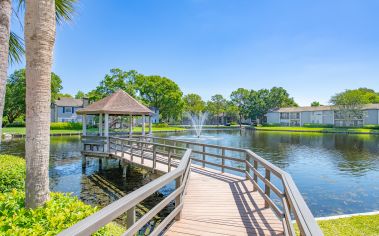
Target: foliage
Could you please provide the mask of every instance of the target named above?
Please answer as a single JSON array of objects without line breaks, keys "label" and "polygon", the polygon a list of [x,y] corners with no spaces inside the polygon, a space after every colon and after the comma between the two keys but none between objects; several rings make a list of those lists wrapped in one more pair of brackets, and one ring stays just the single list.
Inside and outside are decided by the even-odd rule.
[{"label": "foliage", "polygon": [[7,124],[6,127],[25,127],[25,122],[23,121],[15,121],[15,122]]},{"label": "foliage", "polygon": [[314,100],[311,104],[312,108],[313,107],[323,106],[319,103],[321,102],[315,101]]},{"label": "foliage", "polygon": [[310,123],[304,123],[303,125],[304,127],[317,128],[332,128],[335,127],[331,124],[326,124]]},{"label": "foliage", "polygon": [[70,94],[66,93],[58,93],[57,97],[60,98],[64,98],[64,97],[68,98],[72,98],[74,97]]},{"label": "foliage", "polygon": [[12,65],[15,63],[19,63],[21,62],[21,58],[25,53],[24,44],[23,39],[13,32],[10,32],[9,45],[9,49],[8,60],[11,66]]},{"label": "foliage", "polygon": [[183,97],[184,105],[184,110],[187,112],[191,113],[192,115],[196,114],[196,115],[204,111],[205,107],[205,103],[202,99],[200,95],[192,93],[193,94],[188,94]]},{"label": "foliage", "polygon": [[82,128],[82,123],[74,122],[52,122],[50,125],[50,130],[81,130]]},{"label": "foliage", "polygon": [[364,125],[363,128],[368,129],[379,129],[379,125]]},{"label": "foliage", "polygon": [[240,122],[241,124],[241,120],[249,115],[249,108],[248,103],[249,105],[249,99],[250,91],[246,89],[242,88],[238,88],[238,89],[232,92],[230,96],[231,100],[231,103],[238,108],[238,110]]},{"label": "foliage", "polygon": [[227,104],[227,100],[220,94],[217,94],[212,96],[210,101],[207,102],[206,107],[206,111],[210,113],[212,115],[216,117],[217,117],[217,125],[220,125],[218,116],[223,115],[224,117],[225,113]]},{"label": "foliage", "polygon": [[282,125],[279,123],[266,123],[261,125],[264,127],[279,127]]},{"label": "foliage", "polygon": [[159,123],[157,124],[153,124],[153,127],[160,128],[166,128],[170,126],[166,123]]},{"label": "foliage", "polygon": [[76,99],[80,99],[86,97],[85,93],[80,90],[76,93],[75,97]]},{"label": "foliage", "polygon": [[259,118],[257,119],[262,119],[265,114],[271,110],[283,107],[287,107],[298,106],[295,102],[293,98],[289,97],[288,92],[284,88],[280,87],[274,87],[269,90],[267,89],[262,89],[257,91],[251,90],[249,100],[249,104],[250,118],[254,119]]},{"label": "foliage", "polygon": [[[0,193],[0,233],[3,235],[55,235],[74,224],[97,211],[98,209],[82,202],[76,197],[61,193],[51,193],[51,200],[47,201],[43,207],[39,207],[35,209],[26,209],[24,204],[25,200],[25,192],[14,190],[7,193]],[[112,226],[104,227],[98,231],[95,235],[110,235],[110,231],[109,227],[116,227],[113,224]]]},{"label": "foliage", "polygon": [[173,81],[165,77],[155,75],[151,76],[146,76],[139,74],[136,79],[136,88],[143,102],[144,102],[150,106],[158,108],[162,119],[167,121],[171,118],[176,119],[182,114],[184,104],[182,100],[182,92],[177,84]]},{"label": "foliage", "polygon": [[91,101],[96,101],[101,99],[115,92],[120,89],[124,90],[126,92],[130,95],[134,97],[136,95],[134,86],[135,82],[138,72],[134,70],[124,71],[118,68],[110,69],[110,73],[105,75],[104,79],[101,81],[99,86],[98,86],[87,94]]},{"label": "foliage", "polygon": [[[25,104],[26,83],[25,74],[25,69],[20,69],[11,74],[8,80],[6,87],[4,114],[8,119],[9,123],[13,123],[17,118],[25,114],[26,105]],[[62,82],[59,76],[52,72],[51,81],[51,100],[53,101],[58,98],[59,92],[62,88]]]},{"label": "foliage", "polygon": [[10,155],[0,155],[0,192],[3,192],[2,193],[11,191],[12,189],[23,190],[24,188],[24,183],[26,175],[25,168],[25,160],[19,157]]},{"label": "foliage", "polygon": [[328,220],[322,220],[318,221],[318,223],[323,232],[325,236],[341,236],[345,235],[354,236],[371,236],[378,235],[379,229],[379,215],[369,215],[365,216],[356,216],[344,218]]}]

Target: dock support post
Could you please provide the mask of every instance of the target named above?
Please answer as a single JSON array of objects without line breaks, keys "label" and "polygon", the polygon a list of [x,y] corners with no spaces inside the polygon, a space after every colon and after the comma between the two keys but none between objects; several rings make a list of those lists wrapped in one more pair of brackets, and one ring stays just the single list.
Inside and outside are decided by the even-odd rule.
[{"label": "dock support post", "polygon": [[130,120],[129,133],[129,137],[132,138],[133,132],[133,117],[134,116],[130,115]]},{"label": "dock support post", "polygon": [[136,217],[135,210],[135,206],[134,206],[128,210],[127,213],[127,229],[128,229],[135,223]]},{"label": "dock support post", "polygon": [[104,132],[104,134],[105,138],[106,136],[106,143],[104,147],[105,150],[103,151],[108,152],[110,151],[109,149],[110,145],[109,134],[109,114],[105,114]]},{"label": "dock support post", "polygon": [[87,133],[86,128],[86,114],[83,114],[82,117],[82,135],[85,136],[86,136]]},{"label": "dock support post", "polygon": [[149,135],[153,134],[152,133],[152,119],[150,115],[149,117]]},{"label": "dock support post", "polygon": [[99,122],[98,127],[99,125],[98,129],[99,127],[99,136],[102,136],[103,134],[103,117],[101,113],[99,115]]},{"label": "dock support post", "polygon": [[85,169],[86,167],[86,156],[84,155],[82,155],[82,169]]},{"label": "dock support post", "polygon": [[103,170],[102,169],[102,158],[99,158],[99,171]]},{"label": "dock support post", "polygon": [[125,163],[124,162],[122,163],[123,169],[123,177],[126,178],[127,167]]}]

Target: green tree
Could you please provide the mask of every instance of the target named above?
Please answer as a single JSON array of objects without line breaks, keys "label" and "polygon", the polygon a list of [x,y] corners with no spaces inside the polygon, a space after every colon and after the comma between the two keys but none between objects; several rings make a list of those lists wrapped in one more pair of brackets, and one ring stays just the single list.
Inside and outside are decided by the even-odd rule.
[{"label": "green tree", "polygon": [[220,115],[222,115],[222,118],[224,122],[224,118],[226,109],[227,102],[225,98],[220,94],[217,94],[212,96],[210,101],[207,102],[207,109],[212,115],[217,117],[217,125],[220,125],[219,116]]},{"label": "green tree", "polygon": [[67,93],[60,93],[57,95],[57,99],[60,98],[73,98],[73,96],[71,94]]},{"label": "green tree", "polygon": [[137,75],[136,80],[135,87],[143,102],[149,106],[155,107],[159,109],[160,114],[163,120],[169,121],[170,118],[174,119],[178,119],[182,113],[183,109],[183,103],[182,96],[183,94],[178,85],[173,81],[165,77],[155,75],[151,76]]},{"label": "green tree", "polygon": [[80,90],[76,93],[75,97],[76,99],[80,99],[86,97],[85,93]]},{"label": "green tree", "polygon": [[239,116],[239,122],[241,128],[242,123],[242,119],[249,115],[249,108],[248,103],[249,105],[249,99],[250,91],[246,89],[242,88],[238,88],[238,89],[232,92],[230,96],[231,101],[234,106],[237,107],[238,114]]},{"label": "green tree", "polygon": [[188,94],[183,97],[184,105],[184,110],[187,112],[191,113],[192,115],[196,114],[196,115],[204,111],[205,107],[205,103],[202,99],[200,95],[192,93],[190,94]]},{"label": "green tree", "polygon": [[[6,94],[5,101],[4,116],[8,118],[9,123],[13,123],[16,119],[24,115],[25,115],[26,103],[25,105],[26,87],[25,69],[20,69],[11,74],[8,80],[6,87]],[[62,88],[62,82],[59,76],[54,73],[51,73],[51,100],[53,101],[59,97],[59,93]]]},{"label": "green tree", "polygon": [[120,89],[123,90],[129,94],[134,97],[136,96],[135,89],[135,82],[138,72],[134,70],[124,71],[118,68],[113,68],[115,69],[111,69],[109,74],[106,74],[104,78],[96,88],[88,93],[88,96],[91,101],[96,101],[105,97],[115,92]]},{"label": "green tree", "polygon": [[314,100],[311,104],[312,108],[313,107],[323,106],[319,103],[321,102],[315,101]]}]

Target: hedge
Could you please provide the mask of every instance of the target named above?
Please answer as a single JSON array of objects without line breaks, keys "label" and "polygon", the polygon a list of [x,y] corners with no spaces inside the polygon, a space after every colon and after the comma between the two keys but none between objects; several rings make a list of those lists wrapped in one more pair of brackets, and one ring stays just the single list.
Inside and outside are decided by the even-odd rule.
[{"label": "hedge", "polygon": [[52,122],[50,125],[50,130],[80,130],[82,129],[82,125],[81,123],[73,122]]},{"label": "hedge", "polygon": [[26,177],[25,168],[25,160],[22,158],[16,156],[8,155],[0,155],[0,192],[8,192],[12,190],[13,189],[22,190],[24,189],[25,175]]}]

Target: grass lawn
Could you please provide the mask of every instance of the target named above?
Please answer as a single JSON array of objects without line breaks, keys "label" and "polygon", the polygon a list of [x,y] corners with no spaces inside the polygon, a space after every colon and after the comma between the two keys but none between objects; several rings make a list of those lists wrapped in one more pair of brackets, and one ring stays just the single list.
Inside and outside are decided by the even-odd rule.
[{"label": "grass lawn", "polygon": [[321,128],[301,127],[283,127],[277,126],[279,127],[253,127],[257,130],[272,131],[286,131],[307,132],[322,132],[329,133],[327,132],[334,133],[366,133],[379,134],[379,130],[370,129],[364,128]]},{"label": "grass lawn", "polygon": [[[2,133],[15,134],[25,134],[26,130],[25,127],[5,127],[2,129]],[[174,131],[182,131],[186,130],[186,128],[176,127],[167,127],[163,128],[153,127],[153,132],[157,132]],[[51,134],[72,133],[78,133],[82,131],[83,130],[51,130]],[[143,128],[139,127],[134,127],[133,131],[136,132],[141,132]],[[89,132],[94,131],[94,132],[98,130],[96,129],[88,129]],[[147,127],[145,131],[148,132],[148,128]]]},{"label": "grass lawn", "polygon": [[325,236],[370,236],[379,235],[379,215],[368,215],[366,216],[356,216],[345,218],[336,219],[330,220],[323,220],[317,221],[323,231]]}]

